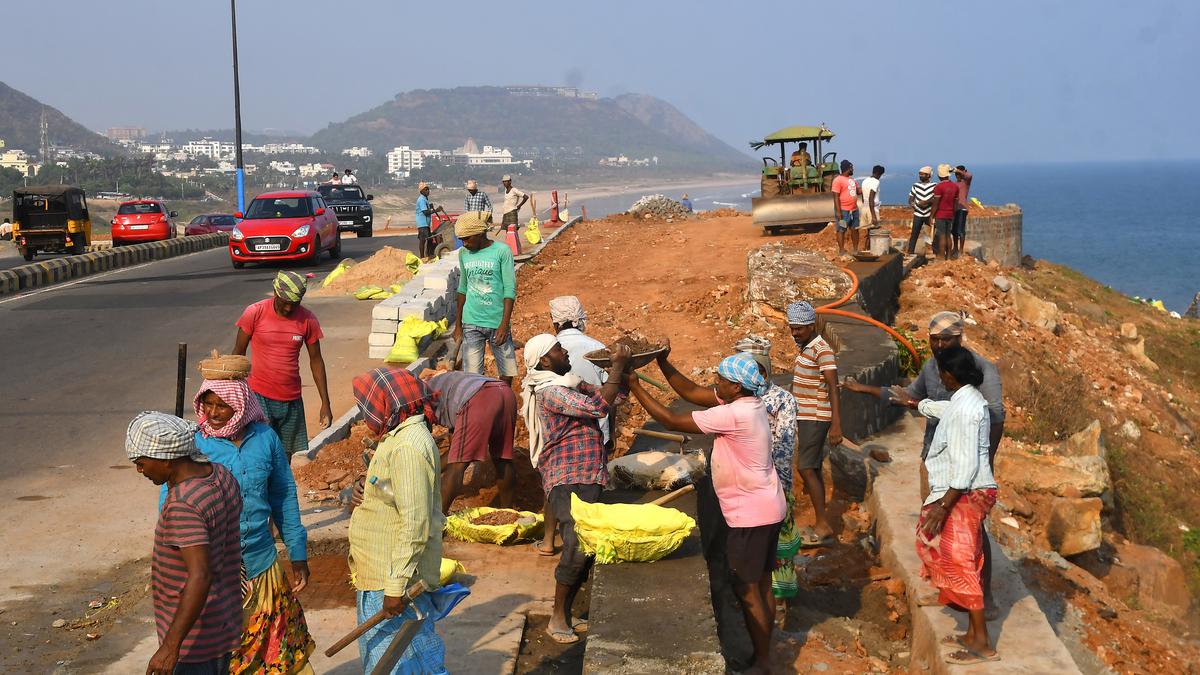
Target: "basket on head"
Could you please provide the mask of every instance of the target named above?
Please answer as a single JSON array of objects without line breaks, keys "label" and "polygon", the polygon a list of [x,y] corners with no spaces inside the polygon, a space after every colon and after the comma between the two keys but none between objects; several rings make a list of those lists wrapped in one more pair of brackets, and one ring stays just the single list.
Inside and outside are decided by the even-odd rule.
[{"label": "basket on head", "polygon": [[217,351],[213,350],[210,357],[201,361],[199,365],[199,371],[206,380],[230,380],[245,379],[249,375],[251,368],[251,363],[248,357],[241,355],[219,355]]}]

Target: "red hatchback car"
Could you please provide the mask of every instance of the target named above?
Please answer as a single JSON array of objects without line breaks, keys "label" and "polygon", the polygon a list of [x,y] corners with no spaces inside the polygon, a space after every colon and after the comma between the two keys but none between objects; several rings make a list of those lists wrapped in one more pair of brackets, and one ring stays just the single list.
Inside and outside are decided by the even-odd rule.
[{"label": "red hatchback car", "polygon": [[263,194],[256,197],[247,208],[246,212],[233,214],[242,220],[231,232],[229,247],[231,262],[235,268],[242,268],[247,262],[278,261],[296,261],[315,262],[323,251],[328,251],[333,259],[341,255],[341,242],[336,215],[327,206],[319,193],[310,191],[283,191]]},{"label": "red hatchback car", "polygon": [[177,235],[175,220],[177,213],[173,211],[168,211],[162,202],[154,200],[126,201],[119,206],[117,213],[111,222],[111,233],[113,246],[163,240],[173,238]]},{"label": "red hatchback car", "polygon": [[192,236],[210,234],[222,232],[231,232],[238,222],[237,218],[231,214],[203,214],[195,217],[185,228],[184,236]]}]

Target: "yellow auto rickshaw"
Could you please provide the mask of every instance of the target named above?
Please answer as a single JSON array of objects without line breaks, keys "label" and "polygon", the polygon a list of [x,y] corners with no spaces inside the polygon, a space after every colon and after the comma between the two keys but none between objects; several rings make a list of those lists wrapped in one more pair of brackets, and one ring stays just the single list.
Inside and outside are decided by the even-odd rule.
[{"label": "yellow auto rickshaw", "polygon": [[19,187],[13,193],[13,240],[24,259],[32,261],[37,252],[63,252],[81,255],[92,240],[92,229],[84,189],[62,185]]}]

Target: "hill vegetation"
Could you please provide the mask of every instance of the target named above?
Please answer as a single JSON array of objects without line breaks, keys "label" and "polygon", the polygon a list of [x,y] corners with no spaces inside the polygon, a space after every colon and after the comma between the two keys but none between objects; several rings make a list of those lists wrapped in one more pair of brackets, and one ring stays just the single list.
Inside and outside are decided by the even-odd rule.
[{"label": "hill vegetation", "polygon": [[311,142],[329,151],[352,146],[367,146],[381,154],[398,145],[444,149],[462,146],[469,137],[481,145],[496,145],[514,149],[534,149],[594,166],[600,158],[625,154],[631,158],[658,157],[660,167],[710,170],[743,169],[751,165],[751,159],[704,131],[670,104],[650,96],[628,95],[616,98],[592,99],[551,96],[519,96],[499,87],[463,87],[452,89],[416,90],[400,94],[390,101],[315,133]]},{"label": "hill vegetation", "polygon": [[6,142],[6,147],[25,150],[32,156],[36,156],[40,147],[40,126],[42,111],[45,110],[50,142],[55,145],[70,146],[108,156],[119,154],[120,148],[103,137],[71,119],[60,111],[0,82],[0,138]]}]

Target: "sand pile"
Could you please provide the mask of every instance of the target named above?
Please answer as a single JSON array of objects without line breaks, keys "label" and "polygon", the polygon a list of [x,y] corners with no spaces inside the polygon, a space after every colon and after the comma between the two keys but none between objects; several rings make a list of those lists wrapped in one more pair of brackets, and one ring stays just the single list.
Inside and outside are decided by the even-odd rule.
[{"label": "sand pile", "polygon": [[404,284],[414,275],[406,268],[406,261],[410,251],[385,246],[369,258],[355,264],[328,285],[317,289],[314,294],[319,296],[342,295],[353,292],[365,286],[376,286],[387,289],[393,284]]},{"label": "sand pile", "polygon": [[350,434],[346,439],[324,446],[313,461],[296,469],[295,474],[301,492],[318,493],[331,490],[333,495],[319,495],[326,498],[336,498],[336,492],[350,485],[365,469],[363,455],[368,449],[362,440],[368,437],[369,431],[364,423],[358,422],[351,427]]}]

